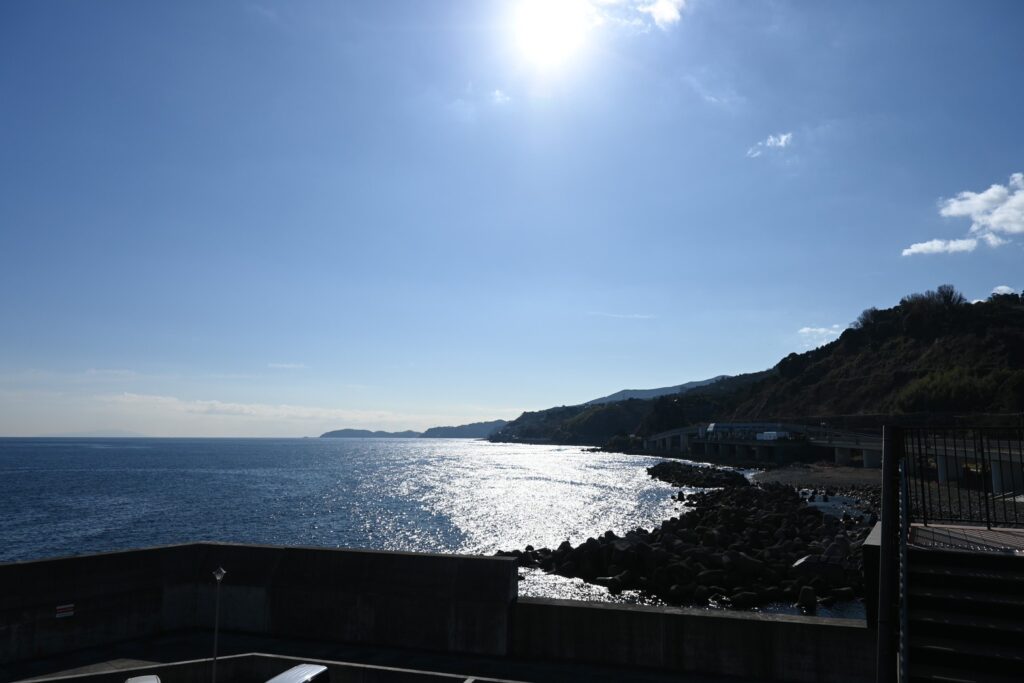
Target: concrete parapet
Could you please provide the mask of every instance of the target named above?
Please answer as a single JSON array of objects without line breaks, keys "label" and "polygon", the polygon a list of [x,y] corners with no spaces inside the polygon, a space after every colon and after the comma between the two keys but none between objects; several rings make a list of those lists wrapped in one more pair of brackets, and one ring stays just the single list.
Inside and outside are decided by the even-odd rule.
[{"label": "concrete parapet", "polygon": [[[213,625],[215,585],[210,571],[219,565],[228,570],[221,591],[221,630],[295,642],[312,641],[539,662],[548,661],[744,677],[761,680],[844,682],[870,679],[873,669],[873,634],[862,621],[664,607],[660,608],[518,598],[515,559],[204,543],[187,545],[0,565],[0,664],[59,655],[71,651],[187,631],[209,632]],[[396,681],[433,680],[388,673],[333,673],[330,681]],[[200,665],[182,666],[159,672],[165,683],[198,683]],[[239,680],[262,680],[277,672],[241,674]],[[115,678],[78,679],[84,683],[122,682],[123,671]],[[74,605],[72,616],[59,616],[60,605]]]},{"label": "concrete parapet", "polygon": [[742,677],[763,680],[851,683],[871,680],[874,674],[874,633],[860,620],[817,618],[745,612],[711,612],[699,609],[642,607],[553,600],[522,599],[516,604],[512,654],[516,657],[545,660],[568,660],[589,663]]},{"label": "concrete parapet", "polygon": [[[228,572],[221,589],[221,629],[286,638],[314,638],[356,643],[504,656],[508,647],[510,610],[518,592],[515,559],[310,548],[202,543],[185,545],[0,565],[0,664],[176,631],[212,628],[214,619],[214,567],[223,566]],[[57,606],[73,604],[71,616],[58,616]]]}]

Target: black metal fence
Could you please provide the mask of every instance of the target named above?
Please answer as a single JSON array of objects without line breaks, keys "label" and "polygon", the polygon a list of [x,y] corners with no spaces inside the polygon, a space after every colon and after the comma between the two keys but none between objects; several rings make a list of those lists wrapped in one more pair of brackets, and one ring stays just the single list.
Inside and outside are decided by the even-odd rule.
[{"label": "black metal fence", "polygon": [[936,523],[993,526],[1024,526],[1024,431],[1017,429],[955,429],[905,428],[900,430],[909,495],[908,501],[910,521],[923,524]]}]

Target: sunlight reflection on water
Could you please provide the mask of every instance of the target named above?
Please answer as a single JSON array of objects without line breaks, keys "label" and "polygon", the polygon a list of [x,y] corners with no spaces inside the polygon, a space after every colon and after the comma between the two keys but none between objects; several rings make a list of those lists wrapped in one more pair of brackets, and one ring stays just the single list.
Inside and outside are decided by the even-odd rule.
[{"label": "sunlight reflection on water", "polygon": [[[650,478],[645,471],[657,458],[589,452],[577,447],[497,444],[471,440],[223,439],[0,439],[0,562],[206,540],[490,555],[496,551],[559,545],[565,539],[575,545],[610,529],[620,535],[639,526],[649,529],[679,511],[673,487]],[[520,595],[596,601],[659,604],[657,600],[629,591],[613,597],[602,587],[534,570],[521,570]],[[864,616],[860,602],[823,611],[838,616]],[[788,604],[764,608],[770,612],[794,612]]]},{"label": "sunlight reflection on water", "polygon": [[[649,478],[644,469],[654,461],[645,457],[586,452],[582,448],[501,444],[464,440],[359,440],[337,439],[277,440],[194,439],[0,440],[0,562],[202,540],[482,554],[534,545],[555,547],[565,539],[576,544],[611,529],[620,534],[639,526],[649,528],[675,513],[672,487]],[[520,586],[521,594],[583,599],[612,599],[603,588],[528,571]],[[626,594],[615,601],[637,599]]]}]

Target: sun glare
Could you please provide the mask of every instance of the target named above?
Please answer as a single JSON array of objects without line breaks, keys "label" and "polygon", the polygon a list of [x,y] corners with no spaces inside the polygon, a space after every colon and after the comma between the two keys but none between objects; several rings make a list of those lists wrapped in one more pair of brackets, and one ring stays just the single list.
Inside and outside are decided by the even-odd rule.
[{"label": "sun glare", "polygon": [[593,22],[591,8],[585,0],[524,0],[518,5],[515,20],[515,30],[517,42],[525,59],[534,66],[545,70],[560,66],[579,51]]}]

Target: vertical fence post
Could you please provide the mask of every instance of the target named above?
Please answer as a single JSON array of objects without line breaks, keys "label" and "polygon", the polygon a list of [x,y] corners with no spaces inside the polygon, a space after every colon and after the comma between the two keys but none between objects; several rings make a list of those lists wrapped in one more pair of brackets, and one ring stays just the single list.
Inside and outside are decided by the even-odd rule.
[{"label": "vertical fence post", "polygon": [[[992,509],[995,505],[994,497],[995,493],[995,488],[993,478],[994,473],[984,441],[984,433],[979,428],[976,438],[976,451],[980,457],[982,468],[983,490],[985,505],[985,521],[987,529],[992,529]],[[995,466],[999,466],[997,462]]]},{"label": "vertical fence post", "polygon": [[883,431],[881,518],[881,542],[879,552],[878,626],[876,648],[876,681],[883,683],[895,681],[897,677],[896,645],[898,633],[894,601],[898,600],[898,572],[899,514],[898,505],[899,485],[899,463],[903,448],[903,433],[901,428],[885,426]]}]

